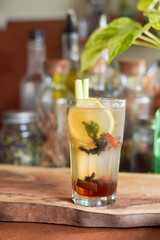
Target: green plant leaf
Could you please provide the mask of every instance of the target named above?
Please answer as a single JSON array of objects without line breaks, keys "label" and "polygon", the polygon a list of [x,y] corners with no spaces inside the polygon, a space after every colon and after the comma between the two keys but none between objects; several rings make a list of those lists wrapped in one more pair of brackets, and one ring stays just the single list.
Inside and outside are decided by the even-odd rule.
[{"label": "green plant leaf", "polygon": [[[130,19],[124,19],[127,21],[117,21],[119,26],[118,27],[115,35],[109,40],[108,45],[109,58],[108,62],[110,63],[112,60],[114,58],[125,51],[137,38],[141,33],[142,31],[142,27],[139,23],[135,22],[134,22]],[[119,20],[121,20],[120,18]]]},{"label": "green plant leaf", "polygon": [[[137,8],[139,11],[143,11],[143,12],[147,11],[149,7],[153,2],[153,0],[138,0],[137,4]],[[158,0],[157,1],[158,3]]]},{"label": "green plant leaf", "polygon": [[92,138],[95,143],[97,140],[97,136],[99,129],[99,125],[94,121],[92,119],[90,124],[86,123],[88,122],[83,121],[82,124],[84,124],[87,132],[88,136]]},{"label": "green plant leaf", "polygon": [[148,18],[148,19],[152,27],[156,29],[156,30],[160,30],[160,11],[156,10],[151,10],[153,11],[148,11],[143,14]]},{"label": "green plant leaf", "polygon": [[94,65],[101,52],[105,49],[108,48],[109,54],[109,60],[108,62],[110,63],[112,59],[126,50],[136,39],[142,32],[142,26],[138,23],[133,21],[129,18],[118,18],[111,22],[107,27],[103,29],[99,29],[94,32],[88,40],[85,47],[81,57],[81,71],[84,71],[88,69]]},{"label": "green plant leaf", "polygon": [[94,32],[92,34],[88,40],[86,44],[83,52],[81,56],[81,70],[82,72],[92,67],[96,62],[102,51],[108,48],[109,59],[108,62],[109,63],[117,56],[125,51],[129,47],[133,44],[138,45],[149,47],[157,49],[160,49],[160,42],[156,35],[153,34],[148,31],[151,26],[155,29],[160,30],[160,0],[138,0],[137,5],[139,11],[144,11],[144,15],[148,17],[149,23],[142,27],[139,23],[135,22],[128,18],[120,18],[116,19],[109,24],[106,28],[102,29],[98,29]]},{"label": "green plant leaf", "polygon": [[108,40],[115,34],[116,30],[117,29],[110,27],[106,27],[108,28],[100,29],[100,28],[93,32],[86,43],[84,51],[82,52],[81,59],[81,70],[82,72],[88,69],[93,66],[96,62],[100,54],[103,50],[107,48]]}]

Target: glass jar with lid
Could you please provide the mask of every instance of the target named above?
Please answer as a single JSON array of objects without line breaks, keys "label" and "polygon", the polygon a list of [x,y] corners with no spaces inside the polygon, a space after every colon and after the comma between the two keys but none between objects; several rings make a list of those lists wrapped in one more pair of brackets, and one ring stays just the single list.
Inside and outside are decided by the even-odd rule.
[{"label": "glass jar with lid", "polygon": [[23,165],[37,165],[39,160],[39,149],[38,151],[39,143],[38,119],[38,115],[36,112],[26,111],[28,112],[14,111],[7,111],[3,113],[3,119],[2,117],[3,127],[1,133],[2,159],[2,163],[8,164]]}]

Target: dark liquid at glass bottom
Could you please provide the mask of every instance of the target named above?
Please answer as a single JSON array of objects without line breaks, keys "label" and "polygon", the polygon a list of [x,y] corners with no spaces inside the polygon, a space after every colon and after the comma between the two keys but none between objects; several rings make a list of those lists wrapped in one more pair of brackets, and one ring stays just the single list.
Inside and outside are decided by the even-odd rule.
[{"label": "dark liquid at glass bottom", "polygon": [[73,186],[73,190],[77,192],[76,193],[82,196],[95,197],[102,197],[107,196],[107,197],[112,195],[115,191],[117,187],[117,180],[113,180],[108,178],[107,180],[106,177],[101,177],[101,178],[90,182],[88,181],[83,180],[79,179],[75,182],[74,182]]}]

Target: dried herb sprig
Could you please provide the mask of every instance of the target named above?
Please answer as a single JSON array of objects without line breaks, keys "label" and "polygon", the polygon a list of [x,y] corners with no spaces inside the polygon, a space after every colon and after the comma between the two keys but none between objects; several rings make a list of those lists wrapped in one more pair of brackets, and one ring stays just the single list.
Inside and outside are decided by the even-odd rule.
[{"label": "dried herb sprig", "polygon": [[40,160],[39,164],[42,166],[51,167],[59,167],[69,165],[68,161],[67,163],[66,155],[69,151],[67,143],[67,138],[66,119],[65,117],[67,109],[65,105],[62,109],[61,116],[62,114],[64,123],[62,124],[63,128],[63,130],[62,135],[59,135],[56,119],[54,113],[50,112],[47,112],[46,116],[41,108],[38,108],[38,112],[40,116],[40,121],[38,125],[41,133],[42,141],[41,145],[39,149],[40,155]]},{"label": "dried herb sprig", "polygon": [[95,121],[91,120],[89,125],[88,123],[83,121],[82,124],[84,124],[86,130],[89,137],[92,138],[93,142],[94,142],[95,146],[94,148],[88,149],[83,146],[81,146],[78,148],[82,151],[83,151],[89,155],[90,154],[95,155],[93,154],[98,154],[98,155],[103,151],[104,151],[106,147],[108,142],[106,141],[104,137],[97,138],[97,135],[99,131],[99,126]]},{"label": "dried herb sprig", "polygon": [[90,154],[94,155],[97,154],[99,155],[102,151],[104,151],[108,143],[105,141],[105,138],[104,140],[104,144],[102,144],[96,143],[96,147],[90,149],[86,149],[84,146],[80,146],[79,148],[82,152],[83,151],[89,155]]},{"label": "dried herb sprig", "polygon": [[86,176],[84,180],[89,182],[93,180],[95,176],[95,174],[96,173],[92,172],[91,176]]},{"label": "dried herb sprig", "polygon": [[89,124],[83,121],[82,124],[84,124],[89,137],[91,137],[96,147],[88,149],[83,146],[81,146],[78,148],[82,151],[83,151],[89,155],[90,154],[94,155],[95,154],[99,155],[102,151],[104,151],[108,143],[113,147],[118,147],[120,144],[111,134],[107,133],[102,133],[98,139],[97,136],[97,135],[99,131],[99,125],[95,122],[92,119]]}]

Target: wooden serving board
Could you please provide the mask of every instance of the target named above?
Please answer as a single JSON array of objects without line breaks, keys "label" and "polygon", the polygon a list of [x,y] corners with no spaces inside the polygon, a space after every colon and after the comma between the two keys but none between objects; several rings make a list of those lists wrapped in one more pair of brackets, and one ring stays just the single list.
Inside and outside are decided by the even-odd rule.
[{"label": "wooden serving board", "polygon": [[118,196],[116,203],[103,207],[84,207],[73,203],[71,199],[71,180],[70,169],[51,168],[31,167],[23,167],[0,165],[0,221],[36,222],[62,224],[69,225],[87,227],[113,227],[122,228],[146,226],[160,226],[160,175],[156,174],[141,174],[119,173]]}]

